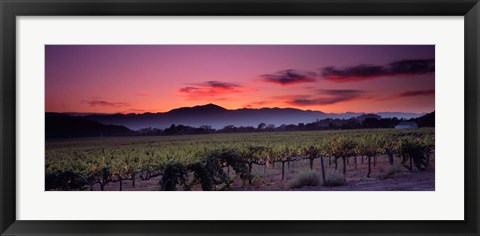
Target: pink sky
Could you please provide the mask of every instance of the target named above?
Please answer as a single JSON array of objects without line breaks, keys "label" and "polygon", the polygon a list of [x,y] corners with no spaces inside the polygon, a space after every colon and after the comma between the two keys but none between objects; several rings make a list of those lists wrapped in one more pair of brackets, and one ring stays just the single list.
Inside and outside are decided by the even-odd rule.
[{"label": "pink sky", "polygon": [[45,50],[46,112],[125,113],[164,112],[175,108],[213,103],[229,109],[272,107],[289,107],[327,112],[382,112],[389,111],[422,113],[434,111],[435,78],[434,69],[435,47],[431,45],[413,45],[409,46],[391,45],[379,46],[351,45],[158,45],[46,45]]}]

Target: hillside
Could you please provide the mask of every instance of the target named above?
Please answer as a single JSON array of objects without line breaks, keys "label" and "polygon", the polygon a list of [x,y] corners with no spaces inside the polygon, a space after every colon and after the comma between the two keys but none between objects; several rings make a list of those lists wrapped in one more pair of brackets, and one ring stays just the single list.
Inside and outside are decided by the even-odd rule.
[{"label": "hillside", "polygon": [[[149,127],[163,129],[170,127],[173,124],[178,125],[180,124],[195,127],[199,127],[203,125],[207,125],[213,128],[218,129],[231,125],[238,127],[243,126],[248,126],[257,127],[259,123],[272,124],[276,126],[303,123],[308,123],[327,118],[340,119],[347,119],[367,114],[365,113],[356,113],[350,112],[337,114],[320,112],[322,111],[303,110],[291,108],[266,108],[254,109],[246,108],[231,110],[213,104],[201,105],[203,106],[184,107],[161,113],[125,114],[119,114],[103,115],[101,114],[85,116],[85,118],[94,121],[105,124],[119,125],[127,127],[133,130],[137,130]],[[394,117],[411,119],[421,116],[422,114],[395,112],[397,113],[382,113],[384,118]]]},{"label": "hillside", "polygon": [[123,126],[113,125],[108,125],[102,124],[79,117],[70,116],[65,114],[57,113],[45,113],[45,135],[47,139],[54,138],[63,138],[86,137],[116,136],[124,136],[135,135],[135,132]]}]

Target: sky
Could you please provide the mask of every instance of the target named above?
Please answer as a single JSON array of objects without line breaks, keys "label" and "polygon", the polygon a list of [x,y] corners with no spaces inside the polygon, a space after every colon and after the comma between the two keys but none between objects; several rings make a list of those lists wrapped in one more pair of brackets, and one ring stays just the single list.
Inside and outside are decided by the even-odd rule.
[{"label": "sky", "polygon": [[165,112],[180,107],[188,107],[212,103],[228,109],[274,107],[316,110],[331,113],[356,112],[407,112],[422,113],[433,112],[435,105],[435,45],[430,45],[45,45],[45,86],[46,112],[115,113]]}]

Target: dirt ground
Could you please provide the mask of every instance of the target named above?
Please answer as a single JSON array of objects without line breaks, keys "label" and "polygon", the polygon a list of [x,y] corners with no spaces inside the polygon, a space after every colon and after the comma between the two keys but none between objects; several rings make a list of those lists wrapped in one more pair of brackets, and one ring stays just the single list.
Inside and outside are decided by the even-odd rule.
[{"label": "dirt ground", "polygon": [[[386,156],[378,156],[374,167],[372,159],[372,174],[367,179],[368,165],[365,157],[362,164],[361,157],[357,157],[357,166],[355,169],[354,158],[350,158],[347,167],[347,172],[346,176],[347,182],[343,185],[334,187],[318,186],[307,186],[296,189],[290,189],[289,184],[297,175],[310,169],[308,161],[302,160],[290,163],[290,167],[285,163],[285,178],[282,182],[281,176],[282,170],[281,163],[276,163],[275,166],[270,165],[268,168],[264,166],[254,166],[253,172],[254,176],[252,184],[244,183],[235,175],[232,169],[229,172],[234,181],[229,191],[337,191],[435,191],[435,160],[433,156],[430,161],[430,166],[424,171],[416,170],[411,171],[400,165],[400,158],[394,158],[394,164],[402,172],[386,177],[384,173],[391,167]],[[161,176],[147,181],[136,180],[135,187],[132,187],[132,181],[123,181],[122,187],[123,191],[154,191],[159,190],[159,183]],[[120,187],[119,183],[109,183],[105,188],[106,191],[119,191]],[[334,171],[334,160],[330,164],[328,159],[325,159],[326,172]],[[314,162],[314,170],[321,176],[320,160],[316,159]],[[343,164],[341,160],[338,161],[338,171],[343,171]],[[100,191],[99,185],[95,185],[93,190]],[[196,186],[193,190],[201,190],[200,186]]]},{"label": "dirt ground", "polygon": [[349,181],[343,186],[331,187],[320,186],[310,187],[304,187],[297,190],[306,191],[435,191],[435,170],[426,170],[425,171],[411,172],[406,172],[392,176],[392,177],[387,179],[371,178],[357,179]]}]

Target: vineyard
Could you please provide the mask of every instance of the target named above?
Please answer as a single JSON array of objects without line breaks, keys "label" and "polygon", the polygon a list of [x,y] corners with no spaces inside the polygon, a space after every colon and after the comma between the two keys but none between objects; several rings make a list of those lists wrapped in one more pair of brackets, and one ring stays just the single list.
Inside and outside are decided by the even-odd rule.
[{"label": "vineyard", "polygon": [[310,169],[319,175],[320,183],[324,186],[334,185],[329,181],[328,174],[333,172],[339,175],[347,181],[348,172],[354,170],[360,171],[365,178],[371,178],[381,162],[394,167],[401,167],[403,171],[421,171],[429,167],[433,161],[435,144],[433,128],[399,130],[393,129],[372,129],[329,131],[310,131],[193,135],[136,137],[98,138],[47,140],[45,158],[45,190],[106,190],[110,186],[117,186],[116,190],[134,189],[145,182],[154,183],[150,190],[235,190],[240,186],[245,189],[257,182],[266,182],[266,176],[272,175],[282,183],[296,173],[295,168]]}]

